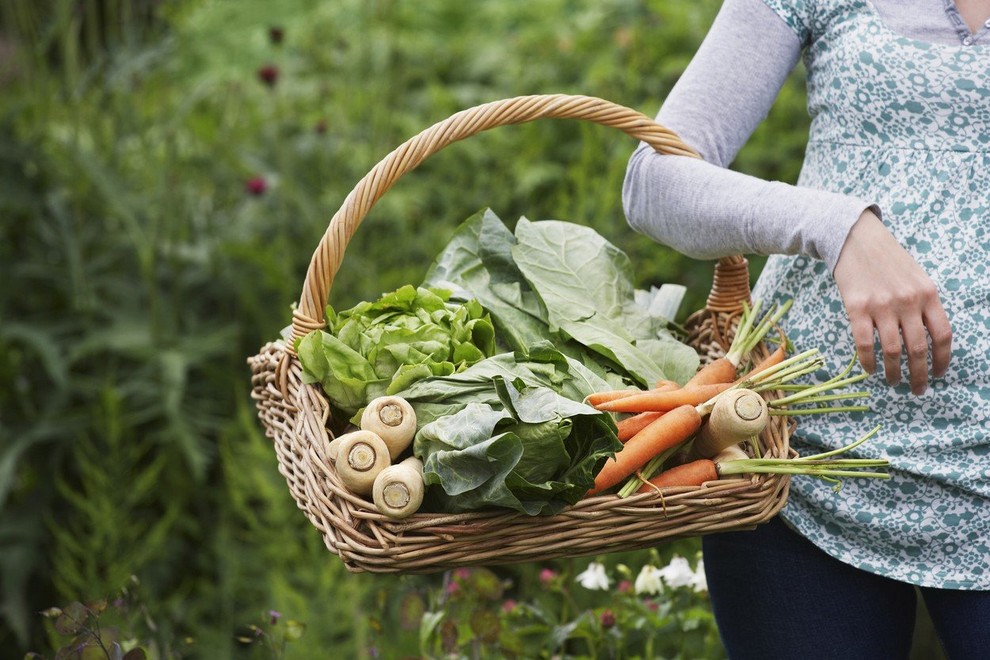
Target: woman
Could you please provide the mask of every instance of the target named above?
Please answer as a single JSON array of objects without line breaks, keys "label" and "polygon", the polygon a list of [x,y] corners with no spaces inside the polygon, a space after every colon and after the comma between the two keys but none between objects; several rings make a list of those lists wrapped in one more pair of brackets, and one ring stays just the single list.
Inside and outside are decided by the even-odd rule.
[{"label": "woman", "polygon": [[[990,0],[727,0],[693,61],[666,100],[657,118],[698,150],[704,160],[658,155],[642,144],[630,160],[623,196],[630,226],[689,255],[703,259],[739,253],[771,254],[753,296],[760,298],[795,298],[785,329],[799,347],[820,347],[836,372],[855,352],[868,373],[873,415],[884,427],[869,449],[890,459],[891,480],[848,480],[838,495],[814,479],[795,477],[782,517],[754,531],[706,537],[703,548],[715,615],[731,658],[904,657],[909,653],[919,586],[947,654],[953,658],[990,658],[990,318]],[[802,52],[807,70],[811,132],[798,186],[763,181],[725,169],[767,111]],[[864,421],[831,414],[801,421],[793,446],[803,455],[834,448],[862,435]]]}]

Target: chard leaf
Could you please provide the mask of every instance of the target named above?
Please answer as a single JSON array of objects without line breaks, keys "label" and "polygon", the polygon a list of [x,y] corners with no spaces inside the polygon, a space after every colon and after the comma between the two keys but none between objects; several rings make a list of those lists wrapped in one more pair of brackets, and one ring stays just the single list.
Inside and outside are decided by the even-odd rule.
[{"label": "chard leaf", "polygon": [[515,239],[512,233],[489,208],[463,221],[447,245],[434,261],[426,275],[423,286],[438,287],[451,290],[454,297],[462,300],[475,299],[489,311],[499,332],[512,350],[522,350],[534,343],[550,339],[545,310],[514,262],[511,252]]},{"label": "chard leaf", "polygon": [[449,415],[435,418],[420,429],[414,442],[414,453],[423,460],[428,506],[435,511],[458,512],[494,507],[508,508],[532,515],[555,512],[581,498],[594,483],[594,471],[620,447],[610,416],[584,404],[569,400],[546,387],[527,387],[521,379],[514,382],[496,376],[488,385],[495,395],[496,403],[471,402]]},{"label": "chard leaf", "polygon": [[516,265],[539,296],[546,308],[551,332],[559,332],[599,354],[626,372],[641,385],[649,386],[661,378],[697,370],[697,357],[691,350],[660,350],[656,342],[677,341],[670,334],[662,332],[667,320],[651,315],[649,311],[636,303],[631,274],[631,264],[627,256],[592,229],[571,223],[548,220],[533,223],[521,217],[515,232],[517,243],[511,248]]}]

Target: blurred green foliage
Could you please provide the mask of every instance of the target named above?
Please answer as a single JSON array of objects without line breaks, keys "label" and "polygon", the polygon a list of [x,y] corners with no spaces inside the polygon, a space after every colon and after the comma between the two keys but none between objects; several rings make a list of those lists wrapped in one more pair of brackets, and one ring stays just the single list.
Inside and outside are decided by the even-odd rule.
[{"label": "blurred green foliage", "polygon": [[[200,658],[250,657],[258,648],[237,642],[244,629],[273,609],[308,625],[287,655],[365,657],[373,646],[386,657],[416,652],[416,635],[402,627],[393,594],[433,588],[440,576],[391,578],[348,574],[295,506],[254,414],[245,359],[286,325],[312,251],[348,191],[374,164],[402,141],[458,110],[494,99],[526,94],[566,92],[603,97],[652,115],[694,52],[719,6],[717,0],[558,0],[485,2],[370,0],[215,0],[6,0],[0,11],[0,649],[45,651],[60,644],[36,613],[52,605],[109,597],[138,575],[159,649],[189,648]],[[691,261],[628,230],[620,211],[621,180],[634,143],[619,132],[576,122],[550,121],[500,129],[449,147],[397,184],[373,210],[351,243],[330,299],[341,307],[421,279],[429,262],[462,219],[488,205],[504,218],[560,218],[593,226],[633,257],[641,287],[675,280],[690,287],[686,311],[704,303],[712,264]],[[801,74],[784,88],[777,107],[738,159],[737,168],[764,177],[795,180],[807,127]],[[525,588],[540,566],[500,568],[500,575]]]}]

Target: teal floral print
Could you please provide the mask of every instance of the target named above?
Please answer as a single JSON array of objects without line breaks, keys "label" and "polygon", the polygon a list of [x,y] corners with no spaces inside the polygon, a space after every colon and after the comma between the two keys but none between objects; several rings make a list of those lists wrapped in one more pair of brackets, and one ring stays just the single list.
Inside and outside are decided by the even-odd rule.
[{"label": "teal floral print", "polygon": [[[788,523],[832,556],[862,569],[921,586],[990,590],[990,276],[990,45],[947,46],[906,38],[888,29],[869,2],[764,0],[804,42],[812,129],[799,185],[846,193],[876,203],[888,228],[927,271],[938,288],[953,328],[953,354],[949,372],[920,397],[911,394],[907,383],[890,388],[879,373],[867,380],[875,413],[801,418],[792,446],[803,455],[846,444],[882,420],[879,438],[860,449],[860,456],[882,455],[891,461],[891,480],[846,480],[838,494],[818,480],[796,477],[783,516]],[[847,317],[836,286],[824,263],[804,257],[773,256],[768,261],[753,295],[760,298],[796,299],[786,330],[799,348],[819,347],[829,358],[828,370],[838,372],[855,353]]]}]

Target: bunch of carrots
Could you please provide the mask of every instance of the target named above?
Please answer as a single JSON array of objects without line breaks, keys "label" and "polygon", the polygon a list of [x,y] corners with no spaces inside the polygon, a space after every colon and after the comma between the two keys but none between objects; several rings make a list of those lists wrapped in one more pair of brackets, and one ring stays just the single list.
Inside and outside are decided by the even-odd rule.
[{"label": "bunch of carrots", "polygon": [[[815,349],[788,358],[784,343],[740,377],[739,368],[789,309],[791,300],[759,317],[760,304],[757,300],[751,309],[745,306],[736,334],[725,356],[702,367],[683,387],[671,381],[660,381],[652,390],[614,390],[590,395],[586,401],[599,410],[628,415],[616,422],[623,448],[605,463],[588,495],[597,495],[626,481],[618,494],[622,496],[669,487],[698,486],[728,474],[761,473],[809,474],[837,483],[839,477],[854,476],[888,478],[884,472],[853,472],[863,468],[887,466],[886,460],[833,458],[838,454],[857,447],[878,432],[874,429],[848,447],[824,454],[795,459],[761,458],[756,438],[772,416],[862,411],[868,410],[864,405],[832,405],[833,401],[869,396],[865,391],[835,392],[867,377],[866,373],[849,376],[856,359],[840,374],[819,385],[796,385],[794,380],[823,368],[823,361]],[[768,402],[760,393],[769,390],[795,392]],[[749,442],[755,457],[751,458],[737,449],[740,442]],[[674,456],[677,466],[662,471]],[[797,403],[812,407],[794,408]]]}]

